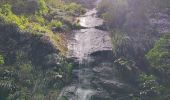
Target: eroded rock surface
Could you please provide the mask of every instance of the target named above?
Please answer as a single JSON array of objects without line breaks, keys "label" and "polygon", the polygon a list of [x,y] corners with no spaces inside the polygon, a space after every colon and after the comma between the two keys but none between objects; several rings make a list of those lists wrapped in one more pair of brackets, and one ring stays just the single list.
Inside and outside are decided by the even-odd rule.
[{"label": "eroded rock surface", "polygon": [[96,29],[95,27],[103,24],[103,20],[97,17],[96,13],[97,13],[96,9],[91,9],[93,10],[89,10],[86,14],[79,18],[81,27],[82,26],[87,28],[85,29],[77,30],[73,31],[73,35],[71,39],[69,40],[68,44],[68,48],[70,52],[69,51],[69,56],[72,57],[78,58],[80,60],[84,59],[89,55],[95,52],[100,51],[112,50],[112,48],[111,37],[110,37],[108,32]]}]

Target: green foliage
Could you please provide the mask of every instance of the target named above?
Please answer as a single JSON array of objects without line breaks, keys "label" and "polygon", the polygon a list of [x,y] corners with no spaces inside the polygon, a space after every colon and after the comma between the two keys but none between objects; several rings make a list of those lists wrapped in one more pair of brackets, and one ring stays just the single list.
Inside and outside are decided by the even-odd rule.
[{"label": "green foliage", "polygon": [[42,24],[40,25],[45,25],[46,20],[41,16],[37,15],[35,15],[34,14],[33,19],[30,19],[34,22],[36,22]]},{"label": "green foliage", "polygon": [[45,2],[45,0],[39,0],[39,11],[38,12],[41,16],[43,14],[47,14],[49,10]]},{"label": "green foliage", "polygon": [[66,5],[64,9],[67,11],[74,13],[79,11],[80,9],[81,11],[81,6],[75,3],[71,3],[67,5],[67,7]]},{"label": "green foliage", "polygon": [[16,24],[19,28],[23,30],[26,29],[26,24],[28,23],[28,19],[24,16],[18,16],[12,13],[11,8],[11,6],[7,4],[6,4],[1,7],[0,8],[0,12],[1,10],[0,14],[0,18],[4,21],[6,22],[4,23],[11,23]]},{"label": "green foliage", "polygon": [[36,100],[44,100],[44,95],[40,94],[38,94],[33,98]]},{"label": "green foliage", "polygon": [[62,98],[61,96],[61,100],[69,100],[67,98],[63,96]]},{"label": "green foliage", "polygon": [[64,25],[63,24],[61,21],[53,20],[47,25],[51,28],[53,27],[60,28]]},{"label": "green foliage", "polygon": [[46,0],[47,4],[51,6],[53,8],[55,8],[62,9],[65,4],[65,2],[60,0]]},{"label": "green foliage", "polygon": [[165,74],[170,75],[170,66],[169,68],[170,64],[170,51],[169,46],[170,46],[169,42],[170,38],[170,33],[167,33],[167,34],[160,38],[159,41],[156,42],[154,48],[150,50],[146,56],[146,57],[149,61],[152,67],[152,68],[156,69],[161,72]]},{"label": "green foliage", "polygon": [[140,94],[142,98],[153,98],[151,99],[156,98],[161,94],[161,93],[163,89],[164,88],[160,85],[159,84],[156,79],[157,78],[152,75],[141,74],[139,77],[140,81],[140,86],[141,90],[140,88]]},{"label": "green foliage", "polygon": [[86,10],[82,7],[81,6],[81,5],[74,3],[65,3],[64,1],[58,0],[46,0],[47,4],[51,6],[50,7],[54,8],[55,9],[60,9],[58,10],[64,13],[67,13],[69,15],[76,15],[79,14],[77,15],[84,13],[85,11]]},{"label": "green foliage", "polygon": [[[58,94],[58,90],[60,89],[71,80],[72,64],[68,62],[65,58],[60,56],[57,54],[53,55],[53,57],[50,57],[48,62],[44,64],[46,66],[48,66],[46,70],[44,72],[43,68],[37,68],[37,65],[35,68],[35,64],[32,61],[32,57],[31,60],[28,56],[28,52],[29,50],[23,51],[22,49],[15,51],[16,53],[16,57],[15,61],[16,61],[14,65],[8,66],[0,67],[0,98],[8,98],[2,100],[12,100],[16,99],[23,100],[27,99],[32,100],[32,99],[39,100],[45,100],[46,96],[52,98],[56,98]],[[1,96],[1,92],[8,94],[6,95]],[[51,65],[55,65],[53,66],[51,68]],[[43,64],[42,65],[38,64],[40,66],[42,66]],[[56,62],[54,62],[55,60],[56,58]],[[52,93],[49,91],[53,91]],[[52,94],[55,93],[57,94]]]},{"label": "green foliage", "polygon": [[77,22],[72,25],[72,29],[79,29],[84,28],[79,24],[81,23]]},{"label": "green foliage", "polygon": [[102,0],[99,4],[97,8],[101,17],[105,19],[109,25],[111,25],[118,26],[116,25],[120,22],[117,21],[122,20],[119,18],[124,18],[125,15],[129,5],[128,6],[128,1],[126,0]]},{"label": "green foliage", "polygon": [[149,62],[151,66],[152,70],[156,71],[155,76],[156,74],[158,78],[162,81],[162,85],[165,87],[164,92],[163,98],[166,98],[164,99],[161,100],[167,100],[165,99],[170,97],[168,97],[169,91],[170,90],[169,87],[170,77],[169,79],[170,71],[170,47],[169,49],[170,43],[170,33],[167,33],[163,36],[156,42],[154,47],[147,53],[146,57]]},{"label": "green foliage", "polygon": [[12,11],[11,13],[11,5],[7,4],[3,5],[0,7],[0,13],[6,16],[11,15]]},{"label": "green foliage", "polygon": [[67,72],[66,77],[66,81],[69,83],[70,82],[72,77],[71,78],[72,74],[73,67],[72,63],[68,63],[68,62],[65,64],[66,74]]},{"label": "green foliage", "polygon": [[[58,96],[58,92],[64,85],[68,84],[71,80],[73,65],[57,52],[53,49],[47,50],[50,45],[48,44],[54,43],[52,48],[56,47],[64,54],[66,50],[65,45],[65,41],[62,37],[57,34],[55,34],[51,31],[51,27],[61,28],[65,24],[61,17],[59,20],[57,14],[57,18],[53,19],[53,17],[48,17],[49,13],[49,9],[47,6],[47,1],[43,0],[38,1],[39,5],[38,6],[39,8],[36,13],[27,13],[25,8],[27,8],[29,4],[23,2],[28,2],[26,0],[6,0],[0,6],[0,18],[1,24],[6,25],[17,26],[16,30],[10,27],[4,30],[0,30],[5,34],[0,34],[0,38],[7,38],[8,41],[0,40],[4,42],[0,44],[0,52],[2,49],[4,58],[0,54],[0,99],[5,100],[44,100],[49,97],[54,99]],[[60,1],[59,5],[62,5],[61,8],[56,8],[62,10],[67,15],[63,16],[71,19],[75,14],[80,13],[82,9],[79,5],[72,3],[61,3]],[[49,62],[44,61],[46,55],[53,53],[54,51],[58,55],[54,57],[58,60],[51,58]],[[14,12],[15,7],[20,9],[24,8],[20,13],[16,13],[18,9]],[[35,54],[36,49],[39,54]],[[42,54],[38,52],[42,50]],[[35,8],[30,8],[31,10]],[[10,28],[10,32],[8,31]],[[5,62],[4,60],[5,57]]]},{"label": "green foliage", "polygon": [[[48,20],[46,20],[43,16],[46,12],[47,10],[45,6],[47,5],[45,4],[44,6],[45,1],[43,0],[41,1],[40,2],[40,6],[41,4],[40,8],[42,8],[38,14],[32,15],[28,15],[26,16],[22,15],[18,15],[14,14],[11,10],[11,8],[9,4],[4,4],[9,6],[1,6],[0,8],[1,10],[0,15],[0,19],[3,23],[8,24],[14,24],[19,27],[20,30],[23,31],[30,33],[36,36],[41,36],[45,34],[47,35],[45,36],[48,36],[50,41],[52,41],[53,45],[56,45],[54,46],[59,48],[63,55],[66,50],[65,45],[64,41],[62,41],[60,36],[58,34],[54,34],[51,29],[51,27],[48,27]],[[51,25],[56,27],[60,29],[63,24],[59,21],[55,22],[51,22],[53,23]],[[6,8],[10,13],[6,14],[8,15],[2,14],[5,13],[1,11],[3,11],[1,7],[8,7]]]},{"label": "green foliage", "polygon": [[[60,59],[61,64],[61,68],[64,72],[62,74],[63,77],[68,84],[70,82],[72,77],[71,78],[72,74],[73,64],[69,62],[63,58]],[[67,73],[67,74],[66,75],[66,73]]]},{"label": "green foliage", "polygon": [[3,65],[4,63],[4,59],[2,55],[0,55],[0,65]]},{"label": "green foliage", "polygon": [[[41,17],[37,15],[35,15],[35,19],[37,22],[38,23],[32,22],[30,22],[28,18],[25,16],[18,16],[12,13],[11,11],[11,7],[9,10],[10,13],[9,13],[6,15],[3,14],[3,12],[0,12],[0,18],[6,23],[16,24],[21,30],[25,30],[29,32],[36,33],[36,32],[40,32],[44,33],[48,31],[48,29],[46,29],[40,25],[38,24],[41,23],[45,23],[45,20]],[[1,9],[3,9],[2,7]]]},{"label": "green foliage", "polygon": [[136,83],[136,79],[138,79],[138,77],[137,77],[139,73],[139,69],[136,65],[136,63],[133,59],[122,57],[117,59],[114,61],[114,63],[116,66],[116,68],[118,72],[117,74],[119,78],[124,80],[125,81],[129,83]]},{"label": "green foliage", "polygon": [[16,76],[15,72],[8,68],[6,67],[8,66],[1,66],[0,69],[0,98],[2,99],[3,97],[3,100],[6,100],[7,97],[9,93],[10,93],[16,89],[16,84],[14,83],[15,81]]},{"label": "green foliage", "polygon": [[27,29],[25,30],[33,34],[42,36],[44,33],[52,32],[48,30],[47,31],[46,27],[42,27],[39,23],[35,23],[34,22],[27,24]]},{"label": "green foliage", "polygon": [[25,64],[21,64],[20,67],[21,72],[26,73],[30,73],[32,70],[33,69],[30,63],[23,63]]},{"label": "green foliage", "polygon": [[114,61],[114,63],[118,64],[121,68],[122,66],[121,70],[131,71],[137,69],[137,68],[134,61],[133,60],[129,60],[124,58],[120,58]]},{"label": "green foliage", "polygon": [[123,57],[128,57],[126,58],[133,56],[128,52],[132,52],[132,48],[131,50],[132,47],[134,52],[132,53],[135,54],[136,53],[135,49],[136,50],[132,42],[130,37],[128,35],[121,31],[117,30],[116,31],[112,31],[112,43],[114,56],[119,58],[120,57],[125,56]]}]

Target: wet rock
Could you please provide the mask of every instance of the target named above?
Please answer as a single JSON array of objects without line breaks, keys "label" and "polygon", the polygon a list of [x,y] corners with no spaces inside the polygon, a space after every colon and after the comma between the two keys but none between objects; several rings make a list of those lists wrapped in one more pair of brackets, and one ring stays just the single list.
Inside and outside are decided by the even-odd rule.
[{"label": "wet rock", "polygon": [[110,34],[104,31],[98,30],[94,28],[89,28],[91,29],[82,29],[78,31],[75,31],[75,38],[74,36],[75,41],[69,41],[68,47],[69,51],[72,51],[70,56],[73,57],[75,57],[81,59],[81,60],[87,57],[91,54],[98,51],[105,51],[110,50],[110,51],[112,50],[112,46],[111,39],[109,35]]},{"label": "wet rock", "polygon": [[111,98],[110,95],[106,92],[98,92],[94,95],[93,95],[91,99],[94,100],[113,100],[112,96]]},{"label": "wet rock", "polygon": [[168,15],[164,13],[158,12],[160,13],[155,13],[154,16],[152,16],[149,20],[152,27],[153,25],[154,30],[155,29],[160,33],[165,33],[170,32],[170,19],[169,15]]},{"label": "wet rock", "polygon": [[79,18],[80,27],[81,26],[89,28],[100,26],[103,24],[103,19],[99,18],[98,19],[96,13],[97,15],[97,10],[95,9],[91,9],[93,10],[88,11],[86,14]]},{"label": "wet rock", "polygon": [[62,98],[65,98],[67,100],[75,100],[74,96],[76,95],[74,94],[76,90],[77,87],[75,86],[68,86],[70,87],[65,87],[61,92],[57,99],[58,100],[62,100]]}]

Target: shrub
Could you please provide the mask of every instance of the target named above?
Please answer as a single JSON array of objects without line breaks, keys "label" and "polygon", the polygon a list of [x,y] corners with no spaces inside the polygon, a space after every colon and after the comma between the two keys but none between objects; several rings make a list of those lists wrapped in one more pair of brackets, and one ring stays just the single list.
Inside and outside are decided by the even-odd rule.
[{"label": "shrub", "polygon": [[2,55],[0,55],[0,65],[3,65],[4,63],[4,59]]},{"label": "shrub", "polygon": [[65,5],[65,10],[68,11],[74,12],[80,9],[81,8],[79,4],[78,6],[76,3],[72,3],[68,4],[66,7]]},{"label": "shrub", "polygon": [[85,9],[82,8],[81,5],[79,5],[75,3],[71,3],[65,6],[65,10],[71,13],[72,14],[77,14],[75,13],[80,14],[81,14],[85,12]]},{"label": "shrub", "polygon": [[170,75],[170,66],[169,68],[170,64],[170,50],[169,48],[170,44],[169,40],[170,42],[170,33],[168,33],[165,35],[156,42],[154,48],[150,50],[146,56],[146,57],[149,61],[152,67],[153,68],[165,74]]},{"label": "shrub", "polygon": [[33,23],[29,23],[28,22],[26,31],[31,32],[29,33],[40,35],[40,36],[44,34],[44,33],[48,33],[48,29],[46,29],[46,28],[41,26],[40,24],[32,22]]},{"label": "shrub", "polygon": [[60,0],[46,0],[47,4],[54,8],[61,9],[63,9],[64,3],[65,5],[64,1]]},{"label": "shrub", "polygon": [[5,21],[5,23],[11,23],[16,24],[19,28],[23,30],[24,29],[26,28],[26,24],[28,23],[28,18],[27,18],[24,16],[18,16],[12,13],[11,8],[12,7],[8,4],[3,5],[0,9],[0,18],[4,20],[2,21]]},{"label": "shrub", "polygon": [[45,25],[46,20],[41,16],[40,16],[37,14],[30,16],[29,20],[30,18],[30,21],[34,22],[42,24],[40,25]]},{"label": "shrub", "polygon": [[35,100],[44,100],[44,98],[45,98],[43,94],[36,94],[35,96]]},{"label": "shrub", "polygon": [[[130,52],[133,50],[131,49],[133,46],[131,42],[132,42],[131,38],[126,34],[124,32],[117,30],[115,31],[113,31],[112,40],[113,52],[116,58],[117,57],[122,57],[120,56],[129,57],[130,56]],[[135,53],[134,51],[133,53]]]},{"label": "shrub", "polygon": [[53,27],[60,28],[64,25],[63,24],[61,21],[53,20],[49,23],[48,27],[49,26],[51,29]]},{"label": "shrub", "polygon": [[48,13],[48,9],[49,10],[45,2],[45,0],[39,0],[39,11],[38,11],[40,15]]},{"label": "shrub", "polygon": [[148,98],[152,98],[152,99],[155,98],[160,95],[163,88],[157,81],[155,76],[151,75],[142,74],[139,76],[140,82],[140,94],[142,98],[147,98],[147,99],[148,100]]},{"label": "shrub", "polygon": [[51,6],[50,7],[57,9],[60,9],[58,10],[65,12],[63,13],[67,13],[71,15],[81,14],[85,12],[85,8],[84,10],[79,4],[73,3],[67,3],[63,1],[59,0],[46,0],[47,4]]},{"label": "shrub", "polygon": [[125,18],[125,15],[128,9],[128,4],[127,0],[102,0],[99,4],[97,8],[98,9],[99,15],[105,19],[109,25],[114,25],[114,27],[119,26],[121,25],[118,25],[122,23],[121,20],[122,22]]},{"label": "shrub", "polygon": [[1,6],[0,9],[0,13],[6,16],[11,15],[12,11],[11,10],[11,5],[7,4],[5,4]]}]

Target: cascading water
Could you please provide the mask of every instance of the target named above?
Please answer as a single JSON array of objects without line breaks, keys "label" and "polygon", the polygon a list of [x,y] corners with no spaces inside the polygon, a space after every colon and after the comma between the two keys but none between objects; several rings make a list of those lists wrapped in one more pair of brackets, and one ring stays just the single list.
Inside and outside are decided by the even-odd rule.
[{"label": "cascading water", "polygon": [[78,88],[76,92],[77,98],[77,100],[89,100],[91,96],[94,92],[93,90],[87,90],[79,88]]},{"label": "cascading water", "polygon": [[92,63],[94,59],[90,57],[90,54],[100,51],[111,51],[112,49],[111,39],[108,32],[97,29],[95,27],[103,24],[103,20],[99,18],[97,18],[97,10],[95,9],[91,9],[93,10],[90,10],[84,15],[80,17],[79,18],[81,27],[82,26],[87,28],[73,31],[71,38],[68,43],[68,48],[69,50],[68,57],[72,58],[76,58],[78,60],[79,64],[78,68],[75,68],[73,71],[73,75],[77,78],[74,78],[72,84],[69,86],[64,88],[57,100],[63,100],[63,98],[68,98],[65,100],[91,100],[91,96],[95,94],[97,91],[92,85],[92,81],[95,75],[93,71]]}]

